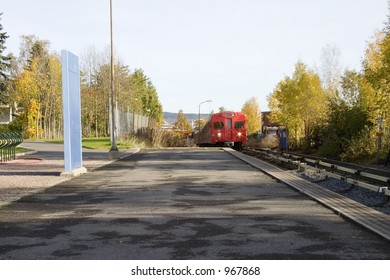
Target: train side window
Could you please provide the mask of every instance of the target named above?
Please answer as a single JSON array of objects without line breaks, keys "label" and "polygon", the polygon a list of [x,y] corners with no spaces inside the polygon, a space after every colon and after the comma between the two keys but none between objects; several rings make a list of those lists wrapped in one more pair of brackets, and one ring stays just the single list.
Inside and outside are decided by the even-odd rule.
[{"label": "train side window", "polygon": [[235,122],[234,124],[234,128],[237,129],[243,129],[245,124],[245,122],[243,121],[239,122]]},{"label": "train side window", "polygon": [[222,122],[214,122],[214,129],[223,129],[224,127],[224,123]]}]

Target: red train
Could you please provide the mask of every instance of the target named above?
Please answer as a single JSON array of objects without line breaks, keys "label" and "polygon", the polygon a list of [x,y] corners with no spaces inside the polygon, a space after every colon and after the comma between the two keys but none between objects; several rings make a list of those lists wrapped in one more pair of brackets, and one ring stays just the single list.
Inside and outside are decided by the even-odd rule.
[{"label": "red train", "polygon": [[201,130],[193,135],[194,143],[199,146],[203,146],[232,145],[236,149],[241,149],[242,145],[246,143],[247,134],[246,133],[246,115],[242,113],[238,112],[225,111],[219,113],[213,114],[209,120],[204,126]]}]

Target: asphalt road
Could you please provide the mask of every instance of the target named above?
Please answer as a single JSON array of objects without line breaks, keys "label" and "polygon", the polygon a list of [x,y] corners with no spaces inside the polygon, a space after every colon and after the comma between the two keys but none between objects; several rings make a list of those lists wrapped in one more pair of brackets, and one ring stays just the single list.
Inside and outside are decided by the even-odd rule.
[{"label": "asphalt road", "polygon": [[104,166],[86,174],[47,189],[43,192],[26,197],[0,209],[0,259],[219,259],[390,259],[390,245],[387,241],[339,216],[308,198],[258,171],[222,150],[212,149],[169,149],[165,150],[144,150],[131,156]]}]

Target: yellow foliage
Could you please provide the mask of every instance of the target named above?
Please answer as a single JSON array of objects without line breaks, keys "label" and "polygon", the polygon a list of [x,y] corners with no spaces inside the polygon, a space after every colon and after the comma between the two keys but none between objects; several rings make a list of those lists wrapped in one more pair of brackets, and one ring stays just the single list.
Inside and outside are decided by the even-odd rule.
[{"label": "yellow foliage", "polygon": [[289,131],[290,139],[295,140],[295,145],[300,145],[300,141],[305,138],[307,142],[312,135],[315,127],[322,123],[326,120],[326,114],[328,110],[327,96],[322,88],[320,80],[317,74],[307,69],[303,63],[297,63],[292,77],[287,77],[279,83],[273,93],[268,97],[269,107],[271,110],[271,121],[279,124],[288,127]]},{"label": "yellow foliage", "polygon": [[385,33],[380,31],[377,31],[374,36],[373,41],[369,43],[365,52],[365,66],[366,70],[374,71],[378,71],[383,66],[384,54],[383,47],[382,43],[385,37]]},{"label": "yellow foliage", "polygon": [[15,93],[13,99],[17,102],[20,112],[24,117],[26,130],[25,132],[27,137],[37,136],[42,135],[43,130],[42,123],[50,118],[53,118],[53,114],[48,116],[44,116],[45,111],[49,113],[55,110],[55,112],[60,114],[62,112],[61,108],[61,65],[58,56],[46,54],[48,55],[34,57],[29,61],[28,65],[16,78],[14,84]]},{"label": "yellow foliage", "polygon": [[256,132],[260,130],[261,124],[261,113],[260,108],[255,97],[251,97],[248,101],[245,102],[241,110],[242,113],[246,114],[247,126],[247,131],[248,135]]},{"label": "yellow foliage", "polygon": [[361,85],[361,96],[364,101],[364,105],[372,123],[376,124],[379,116],[381,116],[383,127],[390,128],[390,82],[389,75],[390,37],[389,33],[379,31],[375,33],[372,41],[368,45],[366,49],[364,63],[363,61],[364,69],[364,79]]}]

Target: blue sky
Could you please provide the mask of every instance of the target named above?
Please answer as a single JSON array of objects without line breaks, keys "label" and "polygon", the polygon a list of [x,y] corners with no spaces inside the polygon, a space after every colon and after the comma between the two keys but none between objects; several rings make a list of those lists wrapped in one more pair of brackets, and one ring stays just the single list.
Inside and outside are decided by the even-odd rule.
[{"label": "blue sky", "polygon": [[[376,29],[382,28],[388,13],[387,0],[226,0],[113,0],[114,42],[116,56],[132,69],[142,68],[157,89],[164,111],[177,112],[181,109],[186,113],[197,113],[200,102],[210,99],[214,102],[201,105],[202,112],[217,111],[220,106],[239,111],[244,103],[254,95],[263,111],[267,109],[267,96],[286,75],[291,75],[298,60],[312,67],[320,66],[321,50],[327,45],[335,46],[341,51],[340,62],[342,68],[360,70],[365,47]],[[7,52],[18,54],[20,36],[33,34],[51,42],[51,50],[59,53],[63,48],[81,56],[91,44],[102,51],[110,44],[109,24],[109,0],[74,0],[60,1],[38,0],[0,0],[0,10],[3,14],[1,24],[10,37],[6,42]]]}]

